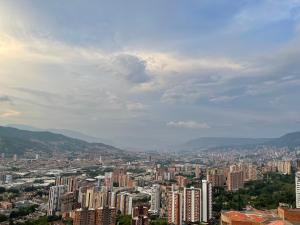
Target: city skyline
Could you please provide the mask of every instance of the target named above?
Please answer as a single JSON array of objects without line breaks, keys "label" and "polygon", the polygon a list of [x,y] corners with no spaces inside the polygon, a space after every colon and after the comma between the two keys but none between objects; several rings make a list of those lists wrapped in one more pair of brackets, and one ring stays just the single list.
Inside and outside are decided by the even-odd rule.
[{"label": "city skyline", "polygon": [[22,124],[45,129],[49,128],[74,130],[96,137],[111,140],[119,146],[147,148],[161,147],[203,136],[226,137],[277,137],[285,133],[299,130],[300,117],[298,100],[300,80],[299,72],[300,4],[299,0],[231,1],[153,1],[149,2],[131,0],[124,3],[117,1],[72,1],[72,4],[63,4],[59,1],[4,1],[0,3],[0,125]]}]

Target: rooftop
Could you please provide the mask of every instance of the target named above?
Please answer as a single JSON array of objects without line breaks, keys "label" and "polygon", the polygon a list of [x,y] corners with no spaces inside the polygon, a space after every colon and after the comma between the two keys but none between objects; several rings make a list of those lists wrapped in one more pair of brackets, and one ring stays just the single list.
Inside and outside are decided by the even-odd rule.
[{"label": "rooftop", "polygon": [[247,210],[239,212],[240,211],[224,211],[222,212],[222,216],[226,216],[229,220],[234,221],[244,221],[257,223],[269,225],[283,225],[285,224],[274,211],[265,211],[253,209],[251,210]]}]

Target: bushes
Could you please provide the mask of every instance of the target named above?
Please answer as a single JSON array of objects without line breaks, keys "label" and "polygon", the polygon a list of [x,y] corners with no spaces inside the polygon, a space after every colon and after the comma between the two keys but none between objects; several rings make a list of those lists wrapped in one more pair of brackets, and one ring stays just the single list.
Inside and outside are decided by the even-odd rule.
[{"label": "bushes", "polygon": [[0,194],[5,192],[7,190],[3,187],[0,187]]},{"label": "bushes", "polygon": [[118,220],[119,224],[120,225],[131,225],[131,215],[120,215],[117,220]]},{"label": "bushes", "polygon": [[[47,225],[51,222],[57,221],[61,219],[61,217],[57,216],[43,216],[38,219],[36,220],[29,220],[23,223],[16,223],[16,225]],[[67,224],[69,224],[68,222]]]},{"label": "bushes", "polygon": [[150,221],[150,225],[167,225],[168,223],[166,219],[165,219],[159,218],[161,219],[152,220]]},{"label": "bushes", "polygon": [[39,205],[31,205],[33,206],[26,207],[22,207],[17,210],[12,211],[10,214],[10,218],[18,218],[24,216],[26,216],[34,212],[35,212],[35,211],[38,206]]},{"label": "bushes", "polygon": [[0,214],[0,222],[3,222],[7,220],[8,218],[6,215]]}]

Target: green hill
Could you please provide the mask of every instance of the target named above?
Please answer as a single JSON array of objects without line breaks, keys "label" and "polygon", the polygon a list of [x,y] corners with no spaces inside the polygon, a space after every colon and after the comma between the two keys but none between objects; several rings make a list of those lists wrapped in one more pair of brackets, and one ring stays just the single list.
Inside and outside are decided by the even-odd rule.
[{"label": "green hill", "polygon": [[266,143],[267,145],[279,147],[286,147],[293,148],[300,147],[300,132],[298,131],[299,132],[294,132],[286,134],[278,138]]},{"label": "green hill", "polygon": [[50,132],[38,131],[32,131],[22,130],[14,128],[0,126],[0,152],[10,154],[22,154],[28,151],[35,151],[46,152],[50,153],[55,151],[62,152],[69,152],[92,151],[100,151],[104,153],[115,153],[122,151],[112,146],[101,143],[90,143],[81,140],[68,137],[63,135]]}]

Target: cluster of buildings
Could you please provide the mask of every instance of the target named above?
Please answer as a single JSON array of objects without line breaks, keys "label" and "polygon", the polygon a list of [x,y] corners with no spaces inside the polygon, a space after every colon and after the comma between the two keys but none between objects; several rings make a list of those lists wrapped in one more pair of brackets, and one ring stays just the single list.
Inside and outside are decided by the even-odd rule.
[{"label": "cluster of buildings", "polygon": [[[245,183],[253,180],[262,179],[264,172],[277,172],[283,174],[292,174],[295,168],[300,170],[300,160],[286,160],[296,156],[294,153],[287,153],[285,149],[276,150],[268,149],[263,152],[238,152],[234,150],[227,152],[209,152],[193,155],[169,155],[138,153],[132,162],[125,162],[117,155],[110,157],[96,157],[92,154],[79,156],[70,160],[67,155],[58,155],[48,159],[42,155],[30,154],[31,159],[14,156],[9,158],[4,155],[0,158],[2,169],[0,176],[0,185],[7,189],[12,188],[20,189],[20,196],[10,202],[13,202],[34,197],[34,201],[40,205],[39,210],[48,215],[59,215],[65,220],[71,219],[74,225],[112,225],[117,223],[119,218],[123,216],[131,218],[131,223],[135,225],[149,225],[152,218],[163,218],[169,225],[196,224],[211,224],[218,212],[213,212],[213,187],[221,187],[228,191],[236,191],[244,187]],[[276,212],[264,212],[253,209],[240,212],[232,211],[222,211],[220,220],[221,224],[241,224],[250,225],[269,224],[268,222],[282,221],[281,217],[288,218],[296,215],[297,210],[285,207],[279,207]],[[300,209],[300,174],[296,172],[296,206]],[[14,209],[14,205],[7,201],[0,204],[8,212]],[[33,192],[22,192],[26,188],[33,188]],[[255,216],[265,218],[255,222]],[[19,168],[15,171],[8,168]],[[46,190],[42,193],[38,194],[41,190]],[[47,204],[42,203],[47,199]]]},{"label": "cluster of buildings", "polygon": [[212,218],[212,185],[210,181],[200,179],[200,170],[198,166],[192,169],[194,178],[197,182],[195,183],[197,187],[190,186],[190,180],[183,176],[178,174],[175,168],[166,169],[156,165],[154,169],[150,169],[151,177],[146,183],[141,181],[138,176],[128,172],[123,168],[116,168],[111,172],[106,172],[104,176],[98,176],[97,179],[85,179],[83,180],[76,176],[57,176],[55,185],[50,187],[49,191],[48,206],[48,215],[60,215],[65,219],[72,219],[74,225],[106,225],[115,224],[117,215],[131,215],[132,219],[132,224],[147,225],[149,222],[149,215],[154,215],[158,217],[167,218],[168,224],[179,225],[186,223],[198,223],[203,222],[208,223]]},{"label": "cluster of buildings", "polygon": [[297,172],[295,176],[295,183],[296,199],[296,208],[299,208],[300,210],[300,172]]},{"label": "cluster of buildings", "polygon": [[207,182],[206,180],[202,180],[202,188],[196,188],[192,187],[188,188],[184,188],[183,191],[175,190],[173,186],[172,190],[167,193],[167,206],[168,212],[167,214],[168,224],[180,225],[184,223],[185,224],[198,224],[202,222],[208,223],[212,218],[212,188],[211,183]]},{"label": "cluster of buildings", "polygon": [[287,175],[291,174],[292,168],[292,164],[291,160],[275,160],[267,162],[267,164],[264,168],[264,171],[267,172],[278,172],[282,174],[287,174]]},{"label": "cluster of buildings", "polygon": [[244,183],[252,180],[256,180],[257,178],[257,166],[254,165],[250,163],[245,164],[241,163],[239,164],[235,164],[228,166],[230,167],[217,168],[213,168],[207,169],[207,180],[212,183],[212,186],[217,187],[222,187],[228,190],[229,191],[235,191],[243,187],[244,187]]}]

